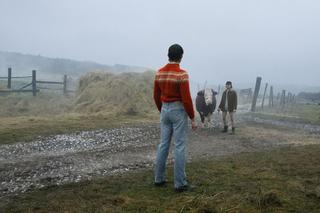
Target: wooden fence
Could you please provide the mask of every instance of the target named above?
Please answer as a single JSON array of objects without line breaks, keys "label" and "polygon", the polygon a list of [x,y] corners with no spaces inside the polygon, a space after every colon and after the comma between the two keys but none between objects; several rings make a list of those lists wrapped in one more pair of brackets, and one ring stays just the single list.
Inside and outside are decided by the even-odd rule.
[{"label": "wooden fence", "polygon": [[[268,106],[269,108],[278,107],[282,109],[283,109],[295,103],[296,95],[283,89],[281,93],[278,93],[277,97],[275,99],[274,96],[274,87],[270,85],[270,90],[268,96]],[[254,112],[256,111],[256,107],[257,101],[259,97],[259,93],[262,79],[261,77],[257,77],[255,87],[253,98],[252,97],[251,111]],[[268,84],[267,82],[265,85],[264,91],[262,96],[261,109],[265,108],[264,107],[265,98],[267,98],[267,94]]]},{"label": "wooden fence", "polygon": [[[64,95],[66,95],[70,92],[75,92],[73,91],[67,90],[67,75],[64,75],[63,79],[64,80],[60,82],[56,81],[51,81],[37,80],[37,75],[36,70],[32,70],[32,75],[28,76],[13,76],[12,73],[12,69],[8,67],[8,76],[6,77],[0,77],[0,81],[2,79],[6,79],[7,81],[7,89],[5,90],[0,90],[0,94],[3,93],[22,93],[29,92],[33,94],[35,97],[40,90],[40,89],[45,90],[60,90],[62,91]],[[30,83],[28,83],[24,85],[17,89],[12,89],[12,80],[15,79],[25,79],[30,80]],[[60,88],[56,88],[48,87],[48,85],[57,85],[61,86]]]}]

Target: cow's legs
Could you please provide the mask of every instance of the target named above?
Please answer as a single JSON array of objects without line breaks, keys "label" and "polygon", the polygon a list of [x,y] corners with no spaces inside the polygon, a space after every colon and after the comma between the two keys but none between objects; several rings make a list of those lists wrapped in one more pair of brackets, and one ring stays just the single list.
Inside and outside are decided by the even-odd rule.
[{"label": "cow's legs", "polygon": [[206,116],[204,116],[204,127],[207,128],[212,126],[212,113],[210,113]]},{"label": "cow's legs", "polygon": [[198,113],[200,114],[201,121],[203,128],[205,126],[204,121],[205,123],[205,117],[202,113]]},{"label": "cow's legs", "polygon": [[208,117],[206,115],[204,118],[204,127],[207,128],[208,126]]},{"label": "cow's legs", "polygon": [[213,127],[213,124],[212,113],[209,113],[207,117],[208,125],[208,127]]},{"label": "cow's legs", "polygon": [[214,117],[213,119],[214,116],[212,112],[210,116],[211,127],[214,127]]}]

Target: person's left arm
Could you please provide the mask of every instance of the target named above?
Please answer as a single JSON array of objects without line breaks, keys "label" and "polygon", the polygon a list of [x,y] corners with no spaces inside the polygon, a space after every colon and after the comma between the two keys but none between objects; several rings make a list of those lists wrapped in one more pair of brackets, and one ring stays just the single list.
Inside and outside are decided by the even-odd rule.
[{"label": "person's left arm", "polygon": [[193,104],[190,91],[189,81],[189,77],[187,73],[186,72],[181,76],[180,83],[180,90],[183,106],[184,104],[185,111],[186,111],[188,115],[191,120],[194,120],[195,115],[194,114]]}]

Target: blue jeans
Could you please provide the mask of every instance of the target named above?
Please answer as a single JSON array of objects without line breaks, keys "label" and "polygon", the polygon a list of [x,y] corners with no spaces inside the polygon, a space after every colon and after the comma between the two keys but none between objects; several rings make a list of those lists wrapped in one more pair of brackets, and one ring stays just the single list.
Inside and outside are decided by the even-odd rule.
[{"label": "blue jeans", "polygon": [[187,133],[188,129],[188,118],[184,108],[181,102],[172,102],[170,103],[162,103],[161,116],[160,114],[161,130],[161,141],[158,146],[157,153],[155,171],[155,182],[157,183],[165,181],[166,163],[169,151],[170,143],[173,135],[175,148],[174,151],[174,187],[177,188],[182,186],[187,185],[186,174],[185,175],[186,153]]}]

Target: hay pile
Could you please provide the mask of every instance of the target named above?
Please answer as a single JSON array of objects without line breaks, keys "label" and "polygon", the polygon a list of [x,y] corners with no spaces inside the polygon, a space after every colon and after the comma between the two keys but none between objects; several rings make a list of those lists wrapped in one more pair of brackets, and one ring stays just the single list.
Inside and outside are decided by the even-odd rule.
[{"label": "hay pile", "polygon": [[93,72],[82,76],[79,82],[79,87],[77,91],[74,109],[76,112],[85,113],[96,113],[100,112],[109,113],[124,113],[130,115],[142,114],[154,112],[156,108],[152,98],[153,92],[153,82],[155,73],[151,71],[148,71],[143,73],[127,73],[115,74],[99,72]]}]

